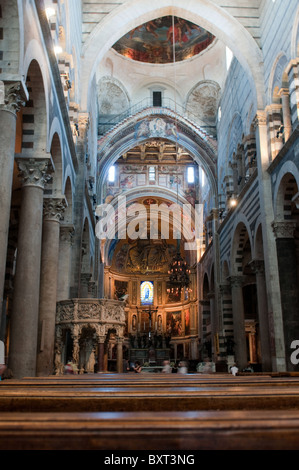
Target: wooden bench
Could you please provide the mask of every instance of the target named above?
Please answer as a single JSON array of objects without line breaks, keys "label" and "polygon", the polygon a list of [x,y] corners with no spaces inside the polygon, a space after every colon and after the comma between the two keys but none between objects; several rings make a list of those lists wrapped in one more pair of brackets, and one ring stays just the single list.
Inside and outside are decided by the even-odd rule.
[{"label": "wooden bench", "polygon": [[247,410],[299,409],[299,380],[295,378],[280,378],[278,382],[271,378],[246,378],[228,377],[221,380],[211,376],[203,377],[184,377],[175,379],[168,377],[156,376],[149,381],[145,375],[135,374],[129,378],[125,375],[86,377],[82,378],[80,376],[40,379],[28,379],[20,381],[4,381],[0,388],[0,412],[66,412],[97,412],[110,411],[114,412],[165,411],[237,410]]},{"label": "wooden bench", "polygon": [[0,413],[0,450],[91,450],[134,451],[138,450],[151,451],[175,451],[212,450],[299,450],[299,411],[275,411],[218,411],[179,413],[181,412],[164,413],[148,413],[144,412],[136,413],[36,413]]},{"label": "wooden bench", "polygon": [[0,450],[60,450],[136,450],[140,449],[149,450],[226,450],[251,449],[284,450],[299,449],[299,378],[295,376],[245,376],[190,374],[183,376],[172,374],[93,374],[93,375],[34,378],[26,378],[22,380],[6,380],[0,383]]}]

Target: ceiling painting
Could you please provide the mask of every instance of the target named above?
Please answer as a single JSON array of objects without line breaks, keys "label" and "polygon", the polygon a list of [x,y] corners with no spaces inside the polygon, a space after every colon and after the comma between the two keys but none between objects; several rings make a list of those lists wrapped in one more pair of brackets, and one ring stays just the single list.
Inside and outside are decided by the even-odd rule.
[{"label": "ceiling painting", "polygon": [[124,36],[116,43],[114,44],[113,49],[122,55],[136,61],[159,64],[164,64],[174,62],[173,51],[173,37],[175,41],[175,62],[191,58],[204,50],[214,41],[215,37],[210,33],[201,27],[181,18],[175,17],[173,22],[172,16],[166,16],[164,17],[155,19],[132,30]]}]

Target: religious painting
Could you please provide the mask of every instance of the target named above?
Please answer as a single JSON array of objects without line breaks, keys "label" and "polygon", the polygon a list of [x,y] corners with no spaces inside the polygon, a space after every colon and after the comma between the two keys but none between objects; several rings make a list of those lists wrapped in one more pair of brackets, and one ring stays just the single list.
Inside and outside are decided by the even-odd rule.
[{"label": "religious painting", "polygon": [[185,334],[186,336],[190,335],[190,310],[188,309],[186,310],[185,311]]},{"label": "religious painting", "polygon": [[136,175],[129,175],[121,174],[120,177],[120,187],[123,189],[128,190],[134,188],[136,185]]},{"label": "religious painting", "polygon": [[183,336],[182,319],[181,311],[178,312],[167,312],[167,324],[166,331],[167,329],[167,334],[173,337],[174,336]]},{"label": "religious painting", "polygon": [[143,281],[145,282],[141,282],[140,290],[141,300],[141,305],[153,305],[154,299],[154,286],[153,282],[149,281]]},{"label": "religious painting", "polygon": [[122,272],[126,266],[127,254],[129,246],[128,244],[124,244],[119,250],[115,256],[114,258],[115,260],[115,267],[118,272]]},{"label": "religious painting", "polygon": [[120,300],[123,296],[127,294],[128,284],[127,282],[118,280],[115,280],[115,298],[116,300]]},{"label": "religious painting", "polygon": [[114,44],[113,49],[120,54],[130,59],[142,62],[158,64],[172,63],[174,61],[173,50],[175,47],[175,61],[182,61],[197,55],[208,47],[214,41],[215,37],[203,28],[191,22],[181,18],[169,16],[165,16],[152,20],[133,29]]},{"label": "religious painting", "polygon": [[143,120],[137,123],[135,129],[135,137],[137,140],[144,137],[145,138],[168,138],[172,136],[178,138],[176,126],[173,122],[160,117],[156,117],[151,119],[149,118]]},{"label": "religious painting", "polygon": [[160,240],[156,240],[138,239],[137,241],[133,241],[127,252],[127,259],[126,268],[127,272],[144,274],[150,272],[163,272],[167,271],[169,261],[167,243],[164,239]]}]

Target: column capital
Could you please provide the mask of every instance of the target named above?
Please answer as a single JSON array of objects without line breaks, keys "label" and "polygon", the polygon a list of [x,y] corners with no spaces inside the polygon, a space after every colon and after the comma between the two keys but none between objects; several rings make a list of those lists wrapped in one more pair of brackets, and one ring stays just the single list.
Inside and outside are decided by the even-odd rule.
[{"label": "column capital", "polygon": [[261,126],[266,126],[267,124],[267,115],[266,111],[262,110],[258,110],[253,121],[253,124],[255,128],[256,129]]},{"label": "column capital", "polygon": [[75,232],[75,228],[74,225],[70,224],[66,225],[61,225],[60,228],[60,241],[64,243],[67,243],[71,245],[73,244],[73,237]]},{"label": "column capital", "polygon": [[243,275],[233,275],[228,278],[230,282],[232,288],[233,287],[243,287],[243,284],[244,280]]},{"label": "column capital", "polygon": [[49,158],[41,159],[27,159],[22,157],[16,159],[20,173],[19,174],[20,179],[21,177],[23,187],[33,186],[38,188],[44,189],[45,185],[51,178],[50,173],[52,172],[51,161]]},{"label": "column capital", "polygon": [[294,238],[294,233],[297,223],[298,222],[294,221],[290,220],[291,221],[273,221],[271,225],[276,239],[287,238]]},{"label": "column capital", "polygon": [[63,215],[65,210],[67,207],[67,203],[65,198],[64,197],[58,198],[45,197],[43,201],[44,216],[44,220],[54,221],[59,222],[63,219]]},{"label": "column capital", "polygon": [[249,262],[249,266],[254,273],[257,274],[264,274],[265,267],[264,264],[264,260],[260,259],[255,259]]},{"label": "column capital", "polygon": [[286,87],[284,87],[280,89],[278,94],[281,96],[289,96],[290,94],[289,89]]},{"label": "column capital", "polygon": [[16,115],[17,112],[20,111],[21,107],[25,106],[27,99],[23,84],[19,81],[16,82],[4,82],[4,86],[2,86],[1,92],[3,100],[1,100],[0,109],[5,111],[10,112]]}]

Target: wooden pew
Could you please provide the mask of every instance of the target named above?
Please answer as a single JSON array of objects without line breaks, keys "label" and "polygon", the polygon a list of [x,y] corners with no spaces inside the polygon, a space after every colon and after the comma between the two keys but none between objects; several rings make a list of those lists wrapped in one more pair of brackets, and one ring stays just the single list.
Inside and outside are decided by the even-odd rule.
[{"label": "wooden pew", "polygon": [[188,454],[193,450],[299,450],[299,411],[256,411],[212,411],[183,413],[179,412],[137,413],[36,413],[0,413],[0,450],[89,450],[134,451],[138,450],[151,451],[179,451],[188,450]]},{"label": "wooden pew", "polygon": [[160,411],[243,410],[250,410],[299,409],[299,381],[295,378],[280,378],[278,382],[263,378],[255,379],[228,377],[221,381],[211,377],[185,377],[174,379],[169,377],[165,378],[161,376],[150,379],[134,375],[129,380],[125,374],[121,376],[79,377],[67,377],[40,379],[28,379],[20,381],[8,381],[0,386],[0,412],[8,411],[13,412],[102,412],[106,411],[119,412]]}]

